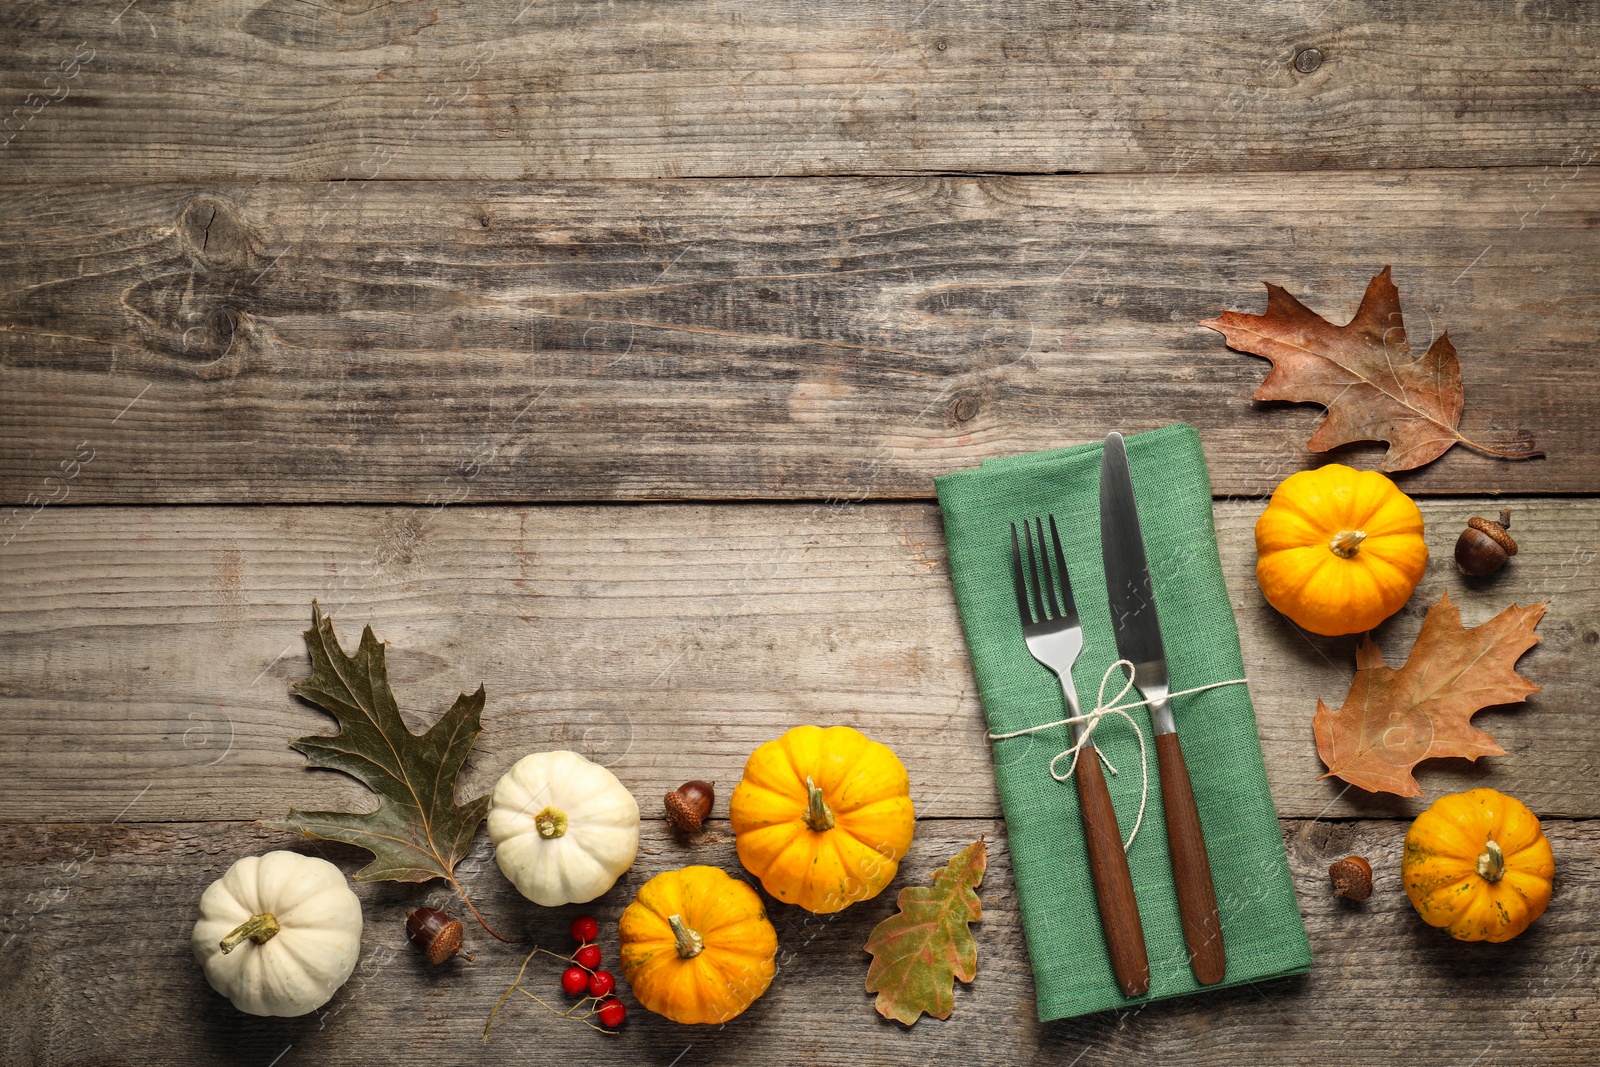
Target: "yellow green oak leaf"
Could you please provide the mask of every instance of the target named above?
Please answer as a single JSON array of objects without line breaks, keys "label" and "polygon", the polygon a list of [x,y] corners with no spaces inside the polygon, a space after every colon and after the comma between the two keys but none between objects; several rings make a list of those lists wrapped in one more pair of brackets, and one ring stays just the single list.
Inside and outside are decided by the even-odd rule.
[{"label": "yellow green oak leaf", "polygon": [[931,886],[905,887],[897,898],[898,912],[875,926],[864,948],[873,956],[866,980],[866,991],[877,992],[876,1009],[882,1016],[912,1025],[925,1013],[946,1020],[954,1009],[954,979],[971,982],[976,976],[977,947],[968,924],[982,920],[981,905],[975,889],[981,884],[987,863],[986,845],[981,838],[958,853],[946,866],[935,873]]}]

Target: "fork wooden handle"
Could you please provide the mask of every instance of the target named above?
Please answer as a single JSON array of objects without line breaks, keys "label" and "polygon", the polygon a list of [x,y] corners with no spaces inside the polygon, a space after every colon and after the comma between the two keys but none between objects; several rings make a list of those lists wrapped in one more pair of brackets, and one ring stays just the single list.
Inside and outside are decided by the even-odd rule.
[{"label": "fork wooden handle", "polygon": [[1155,737],[1169,849],[1181,919],[1195,980],[1203,985],[1221,982],[1226,970],[1226,958],[1214,887],[1197,808],[1189,776],[1177,733],[1165,733]]},{"label": "fork wooden handle", "polygon": [[1143,996],[1150,986],[1150,971],[1140,915],[1116,816],[1095,747],[1087,744],[1080,750],[1073,776],[1076,781],[1091,872],[1099,908],[1101,923],[1114,975],[1125,997]]}]

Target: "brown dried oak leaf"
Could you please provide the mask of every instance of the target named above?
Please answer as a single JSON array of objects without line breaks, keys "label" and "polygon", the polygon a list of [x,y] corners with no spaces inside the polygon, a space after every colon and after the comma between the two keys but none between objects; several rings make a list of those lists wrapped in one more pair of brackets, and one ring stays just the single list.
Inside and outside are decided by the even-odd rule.
[{"label": "brown dried oak leaf", "polygon": [[1459,611],[1446,594],[1430,609],[1404,667],[1388,668],[1377,646],[1368,635],[1356,652],[1357,671],[1344,705],[1336,713],[1319,699],[1313,725],[1318,753],[1329,773],[1365,790],[1415,797],[1422,792],[1411,773],[1420,760],[1435,757],[1476,757],[1505,753],[1490,735],[1469,725],[1472,714],[1486,706],[1519,702],[1541,688],[1515,672],[1515,663],[1540,638],[1533,632],[1548,602],[1522,607],[1513,605],[1476,628],[1462,628]]},{"label": "brown dried oak leaf", "polygon": [[1230,347],[1270,359],[1273,369],[1253,395],[1253,399],[1323,403],[1328,414],[1308,442],[1310,450],[1322,452],[1357,441],[1381,441],[1390,445],[1381,465],[1384,471],[1409,470],[1433,461],[1458,442],[1484,453],[1508,459],[1529,459],[1543,456],[1525,436],[1499,447],[1474,442],[1457,431],[1465,401],[1458,358],[1447,334],[1441,334],[1420,358],[1413,355],[1405,333],[1398,295],[1387,266],[1369,283],[1356,316],[1341,328],[1321,318],[1281,287],[1268,283],[1268,312],[1259,316],[1230,311],[1198,324],[1222,333]]},{"label": "brown dried oak leaf", "polygon": [[981,907],[975,888],[981,884],[987,863],[986,845],[981,838],[958,853],[946,866],[935,873],[932,885],[902,888],[896,901],[900,912],[877,924],[864,947],[873,957],[865,983],[867,992],[877,992],[876,1009],[882,1016],[911,1025],[924,1013],[946,1020],[954,1009],[954,978],[970,983],[976,975],[977,948],[968,925],[981,919]]},{"label": "brown dried oak leaf", "polygon": [[362,813],[292,810],[286,818],[268,823],[275,828],[297,831],[311,837],[355,845],[372,853],[375,859],[353,876],[359,881],[391,880],[411,883],[442,877],[459,889],[453,868],[468,854],[477,828],[485,820],[491,797],[487,794],[462,804],[455,803],[456,778],[478,734],[485,695],[482,685],[473,695],[462,694],[425,735],[414,735],[404,723],[387,679],[384,645],[365,627],[355,657],[345,655],[330,623],[314,600],[311,630],[303,632],[313,667],[311,675],[294,683],[294,692],[332,714],[341,728],[335,735],[310,735],[291,742],[313,767],[337,769],[362,781],[379,797],[376,809]]}]

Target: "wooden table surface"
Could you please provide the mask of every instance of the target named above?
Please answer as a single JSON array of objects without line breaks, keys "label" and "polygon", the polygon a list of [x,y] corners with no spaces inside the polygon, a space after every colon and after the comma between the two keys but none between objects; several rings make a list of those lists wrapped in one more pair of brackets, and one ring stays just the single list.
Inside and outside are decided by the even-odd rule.
[{"label": "wooden table surface", "polygon": [[[1021,1064],[1592,1065],[1600,1056],[1600,806],[1595,703],[1600,684],[1600,383],[1600,18],[1576,0],[1258,0],[1214,3],[705,0],[556,4],[395,0],[11,3],[0,17],[0,227],[0,630],[0,1061],[9,1064]],[[894,894],[825,919],[773,904],[783,955],[772,992],[727,1027],[685,1029],[636,1008],[617,1038],[520,1006],[479,1037],[518,955],[469,932],[478,962],[431,970],[404,944],[404,910],[448,898],[437,886],[361,885],[367,924],[358,972],[324,1010],[292,1021],[244,1017],[209,989],[187,946],[199,892],[239,857],[283,846],[325,854],[353,872],[361,855],[263,828],[290,807],[365,803],[355,781],[308,769],[286,742],[332,721],[289,694],[314,596],[350,643],[365,623],[388,641],[395,686],[415,726],[482,681],[489,705],[462,789],[475,796],[526,751],[570,746],[612,767],[647,812],[639,863],[592,911],[608,923],[652,872],[696,861],[739,870],[725,818],[690,845],[665,829],[656,797],[688,777],[733,786],[752,747],[798,723],[849,723],[892,745],[908,764],[920,827],[896,886],[916,883],[980,833],[991,843],[977,981],[958,990],[954,1016],[905,1028],[873,1013],[861,945]],[[1222,550],[1279,815],[1316,961],[1309,975],[1040,1026],[981,717],[950,588],[931,477],[990,458],[1178,420],[1198,427],[1211,465]],[[1548,459],[1506,464],[1459,449],[1398,481],[1423,504],[1433,562],[1417,596],[1375,635],[1392,663],[1403,659],[1426,607],[1447,590],[1473,624],[1513,602],[1551,601],[1522,671],[1545,688],[1525,704],[1479,715],[1507,755],[1425,764],[1419,801],[1369,796],[1318,777],[1310,714],[1349,685],[1355,641],[1303,635],[1264,604],[1253,580],[1252,524],[1280,478],[1321,461],[1303,448],[1321,411],[1248,399],[1267,367],[1194,324],[1228,307],[1261,311],[1268,279],[1340,322],[1382,266],[1392,265],[1415,342],[1447,329],[1462,356],[1468,432],[1536,438]],[[1457,944],[1415,918],[1397,879],[1406,821],[1440,794],[1482,784],[1520,796],[1544,817],[1560,871],[1552,908],[1524,937],[1503,946]],[[576,908],[536,909],[500,878],[482,835],[464,879],[497,924],[557,946]],[[1449,558],[1464,519],[1510,505],[1522,554],[1495,580],[1464,583]],[[1377,893],[1364,907],[1332,900],[1325,867],[1350,851],[1373,859]],[[1372,466],[1377,447],[1337,457]]]}]

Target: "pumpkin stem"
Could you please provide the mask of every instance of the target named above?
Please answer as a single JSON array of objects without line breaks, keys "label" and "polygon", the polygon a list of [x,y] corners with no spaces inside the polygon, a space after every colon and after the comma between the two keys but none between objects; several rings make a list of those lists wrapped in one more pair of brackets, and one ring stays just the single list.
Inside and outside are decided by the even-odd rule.
[{"label": "pumpkin stem", "polygon": [[1350,559],[1355,556],[1361,543],[1366,539],[1367,535],[1364,530],[1339,530],[1329,542],[1329,548],[1337,556],[1343,559]]},{"label": "pumpkin stem", "polygon": [[679,914],[668,915],[668,921],[674,935],[678,954],[682,959],[692,959],[704,950],[704,940],[701,934],[687,926]]},{"label": "pumpkin stem", "polygon": [[264,943],[280,932],[281,928],[275,917],[268,912],[252,916],[219,941],[221,950],[225,955],[246,940],[250,940],[258,944]]},{"label": "pumpkin stem", "polygon": [[1476,870],[1479,875],[1491,883],[1497,882],[1503,877],[1505,870],[1503,850],[1497,842],[1491,839],[1486,842],[1486,851],[1478,857]]},{"label": "pumpkin stem", "polygon": [[552,839],[562,837],[568,829],[568,819],[565,813],[553,807],[547,807],[535,816],[534,821],[540,837],[544,839]]},{"label": "pumpkin stem", "polygon": [[805,820],[809,828],[817,832],[823,832],[832,829],[835,824],[835,817],[825,800],[822,791],[809,775],[806,780],[808,796],[808,805]]}]

